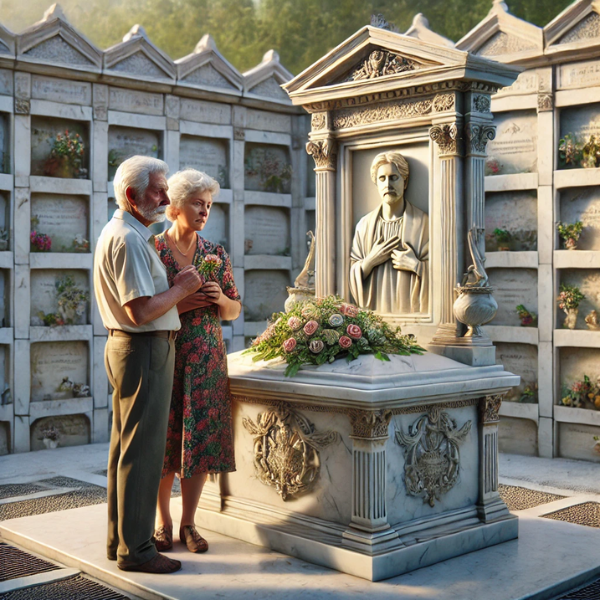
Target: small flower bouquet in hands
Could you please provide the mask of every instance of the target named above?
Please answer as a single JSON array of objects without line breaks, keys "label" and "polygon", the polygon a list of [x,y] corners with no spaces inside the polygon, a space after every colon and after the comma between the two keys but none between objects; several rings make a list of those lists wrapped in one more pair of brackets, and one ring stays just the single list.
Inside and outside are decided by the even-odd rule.
[{"label": "small flower bouquet in hands", "polygon": [[329,296],[324,298],[297,303],[289,313],[275,313],[269,326],[252,344],[245,354],[252,354],[254,361],[282,358],[288,363],[285,375],[290,377],[295,375],[302,366],[307,364],[320,365],[333,362],[337,358],[346,356],[349,362],[362,354],[373,354],[378,360],[389,361],[389,354],[410,355],[424,352],[413,337],[401,334],[400,327],[392,328],[383,319],[371,311],[360,309],[344,302],[339,296]]},{"label": "small flower bouquet in hands", "polygon": [[198,271],[202,278],[206,281],[216,281],[216,276],[222,263],[221,259],[217,255],[211,254],[207,254],[203,259],[198,267]]}]

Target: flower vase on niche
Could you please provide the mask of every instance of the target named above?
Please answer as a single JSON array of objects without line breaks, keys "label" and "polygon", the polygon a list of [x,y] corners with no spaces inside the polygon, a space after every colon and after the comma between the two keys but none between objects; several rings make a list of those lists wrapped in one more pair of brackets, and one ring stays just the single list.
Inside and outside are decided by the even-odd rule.
[{"label": "flower vase on niche", "polygon": [[570,250],[575,250],[577,247],[577,243],[581,235],[583,229],[583,225],[581,221],[578,221],[572,224],[559,222],[557,224],[557,229],[560,237],[563,241],[565,249]]},{"label": "flower vase on niche", "polygon": [[576,328],[579,305],[585,297],[581,292],[578,287],[565,284],[561,284],[559,297],[557,297],[558,307],[565,312],[566,316],[563,326],[570,329],[574,329]]},{"label": "flower vase on niche", "polygon": [[74,178],[82,173],[87,174],[82,167],[85,147],[82,139],[79,134],[70,134],[67,128],[64,133],[56,134],[50,154],[44,164],[44,174],[51,177],[66,178]]}]

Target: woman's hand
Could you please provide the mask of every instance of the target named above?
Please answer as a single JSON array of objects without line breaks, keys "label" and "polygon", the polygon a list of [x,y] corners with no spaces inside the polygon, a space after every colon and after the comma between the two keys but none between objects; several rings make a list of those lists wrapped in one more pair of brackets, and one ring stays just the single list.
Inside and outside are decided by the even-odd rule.
[{"label": "woman's hand", "polygon": [[227,299],[218,283],[210,281],[203,284],[200,289],[199,293],[204,295],[204,297],[209,303],[213,303],[222,306]]},{"label": "woman's hand", "polygon": [[204,308],[209,306],[213,303],[208,300],[206,295],[202,291],[197,291],[197,292],[188,296],[178,303],[177,306],[179,314],[181,314],[199,308]]}]

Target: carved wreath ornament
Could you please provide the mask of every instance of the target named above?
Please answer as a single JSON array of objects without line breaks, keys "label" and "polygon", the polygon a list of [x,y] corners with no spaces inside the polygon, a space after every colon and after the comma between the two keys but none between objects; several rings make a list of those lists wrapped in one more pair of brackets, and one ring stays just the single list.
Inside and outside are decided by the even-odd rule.
[{"label": "carved wreath ornament", "polygon": [[409,429],[409,433],[396,430],[396,440],[405,450],[405,484],[409,495],[420,496],[433,507],[436,499],[440,500],[441,495],[449,491],[457,481],[459,473],[459,444],[464,441],[471,429],[471,421],[467,421],[461,429],[457,429],[456,421],[438,408],[432,408],[428,414],[421,416]]},{"label": "carved wreath ornament", "polygon": [[263,484],[275,487],[284,502],[290,496],[300,495],[310,489],[319,474],[320,462],[318,450],[323,448],[339,439],[337,432],[329,431],[318,433],[314,431],[314,425],[304,416],[288,407],[279,407],[275,410],[258,415],[256,424],[249,418],[243,418],[243,425],[254,437],[254,462],[256,475]]}]

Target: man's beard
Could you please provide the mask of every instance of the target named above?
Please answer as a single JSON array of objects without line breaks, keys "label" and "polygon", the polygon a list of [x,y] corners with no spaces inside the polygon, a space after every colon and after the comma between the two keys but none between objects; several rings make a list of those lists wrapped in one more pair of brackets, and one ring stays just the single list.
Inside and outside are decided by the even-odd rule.
[{"label": "man's beard", "polygon": [[137,208],[138,212],[141,214],[143,218],[151,223],[156,223],[163,222],[166,217],[166,206],[159,206],[154,209],[149,209],[144,206],[140,205]]}]

